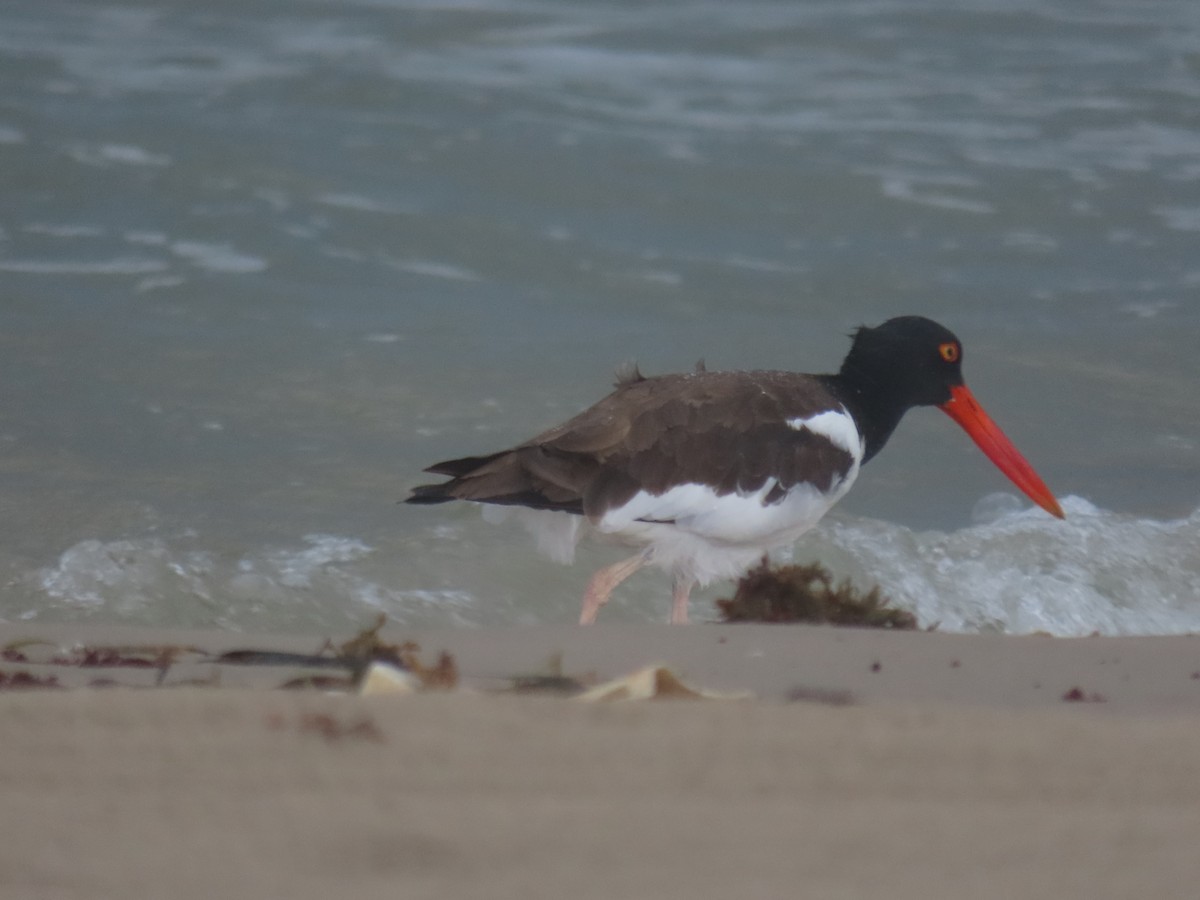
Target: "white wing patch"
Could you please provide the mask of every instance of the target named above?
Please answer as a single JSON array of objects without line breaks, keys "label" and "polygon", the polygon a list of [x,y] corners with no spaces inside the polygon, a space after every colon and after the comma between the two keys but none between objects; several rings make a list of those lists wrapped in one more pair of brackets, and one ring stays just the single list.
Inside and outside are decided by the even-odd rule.
[{"label": "white wing patch", "polygon": [[862,438],[852,418],[842,407],[838,410],[830,410],[807,417],[798,417],[787,420],[786,424],[796,430],[805,430],[828,439],[834,446],[850,454],[855,466],[860,462],[864,451]]}]

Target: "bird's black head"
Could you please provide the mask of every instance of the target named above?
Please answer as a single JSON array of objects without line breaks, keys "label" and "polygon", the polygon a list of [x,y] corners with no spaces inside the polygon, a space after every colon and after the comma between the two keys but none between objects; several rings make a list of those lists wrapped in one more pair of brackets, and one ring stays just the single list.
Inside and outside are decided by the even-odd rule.
[{"label": "bird's black head", "polygon": [[950,400],[951,388],[962,384],[962,345],[954,334],[936,322],[920,316],[904,316],[891,319],[876,327],[861,327],[854,333],[852,346],[841,367],[841,376],[855,386],[869,387],[871,393],[905,408],[928,405],[940,406]]},{"label": "bird's black head", "polygon": [[838,374],[826,377],[826,383],[849,409],[865,442],[864,463],[881,449],[906,411],[914,406],[936,406],[956,421],[1012,482],[1045,510],[1060,518],[1064,513],[1051,491],[984,410],[962,381],[962,345],[951,331],[924,317],[908,316],[890,319],[875,328],[860,327]]},{"label": "bird's black head", "polygon": [[876,327],[860,327],[853,335],[853,342],[837,376],[831,378],[836,392],[851,411],[866,441],[864,461],[874,456],[886,442],[906,411],[914,406],[941,406],[951,400],[951,389],[963,384],[961,369],[962,347],[956,336],[943,326],[921,316],[904,316],[891,319]]}]

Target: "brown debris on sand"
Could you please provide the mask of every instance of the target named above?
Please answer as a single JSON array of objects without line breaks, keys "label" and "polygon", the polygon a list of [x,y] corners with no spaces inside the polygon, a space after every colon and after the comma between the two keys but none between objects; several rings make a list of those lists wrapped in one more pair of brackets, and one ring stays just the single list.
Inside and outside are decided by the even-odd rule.
[{"label": "brown debris on sand", "polygon": [[1097,692],[1088,692],[1077,685],[1064,692],[1061,698],[1063,702],[1082,703],[1102,703],[1107,702],[1107,698],[1103,695]]},{"label": "brown debris on sand", "polygon": [[[224,667],[256,667],[267,673],[278,671],[288,676],[275,687],[328,692],[352,692],[361,689],[371,671],[391,673],[393,682],[408,679],[415,690],[450,690],[459,686],[458,664],[450,653],[441,651],[430,666],[420,660],[421,648],[415,641],[388,643],[380,634],[388,619],[382,613],[373,624],[341,644],[327,638],[315,652],[249,648],[233,649],[214,654],[191,644],[104,644],[78,643],[66,646],[39,638],[22,637],[0,645],[0,690],[34,687],[144,687],[221,686],[220,673]],[[59,673],[99,668],[112,671],[113,675],[87,680],[64,674],[67,684],[59,684]],[[184,677],[166,680],[178,663],[184,670]],[[30,668],[14,670],[14,665]]]}]

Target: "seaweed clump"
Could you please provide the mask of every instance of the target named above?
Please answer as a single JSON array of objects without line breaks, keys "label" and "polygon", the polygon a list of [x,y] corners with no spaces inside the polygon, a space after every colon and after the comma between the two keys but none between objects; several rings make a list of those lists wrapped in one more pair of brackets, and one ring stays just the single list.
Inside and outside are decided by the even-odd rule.
[{"label": "seaweed clump", "polygon": [[863,595],[846,580],[835,584],[832,574],[819,563],[771,567],[765,560],[739,580],[733,598],[715,601],[723,622],[795,623],[800,622],[914,631],[918,622],[912,612],[892,607],[876,586]]}]

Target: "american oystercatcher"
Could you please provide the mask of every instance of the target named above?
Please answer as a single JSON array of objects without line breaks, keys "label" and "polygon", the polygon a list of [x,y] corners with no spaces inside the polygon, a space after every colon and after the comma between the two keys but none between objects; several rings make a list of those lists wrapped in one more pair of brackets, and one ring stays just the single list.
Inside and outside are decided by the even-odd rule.
[{"label": "american oystercatcher", "polygon": [[650,563],[674,575],[671,623],[686,623],[690,589],[714,580],[738,577],[771,550],[788,545],[813,526],[853,485],[861,466],[881,450],[906,411],[915,406],[936,406],[956,421],[1007,477],[1040,507],[1060,519],[1064,514],[1050,490],[980,406],[962,380],[962,344],[948,329],[924,317],[906,316],[857,330],[838,374],[814,375],[778,371],[706,372],[645,377],[635,370],[619,379],[614,392],[575,417],[510,450],[441,462],[426,469],[451,480],[416,487],[405,502],[424,505],[460,500],[557,512],[564,521],[551,525],[568,538],[571,551],[584,523],[594,531],[643,548],[638,554],[594,573],[586,588],[580,622],[590,624],[617,584]]}]

